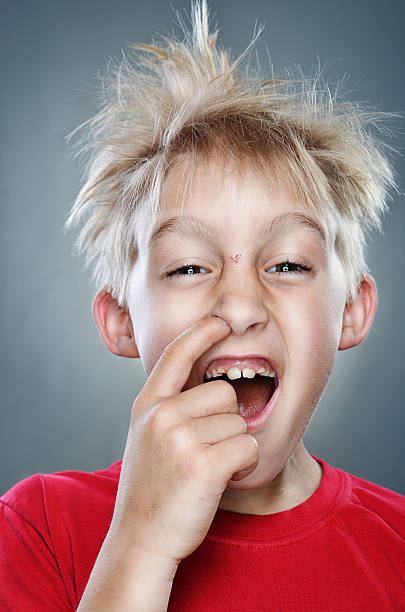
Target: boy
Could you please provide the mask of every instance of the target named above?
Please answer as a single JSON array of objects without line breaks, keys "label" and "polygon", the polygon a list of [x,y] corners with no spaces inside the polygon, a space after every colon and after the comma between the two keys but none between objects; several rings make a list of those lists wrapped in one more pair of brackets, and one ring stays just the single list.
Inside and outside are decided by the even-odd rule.
[{"label": "boy", "polygon": [[82,147],[92,151],[87,180],[70,215],[69,226],[86,216],[79,246],[87,251],[99,288],[92,309],[103,343],[116,355],[142,359],[148,379],[134,403],[123,461],[93,474],[74,472],[34,476],[17,485],[2,498],[1,600],[4,610],[239,610],[404,610],[404,497],[333,468],[308,453],[301,440],[332,369],[336,352],[360,344],[369,332],[377,305],[377,289],[364,261],[364,227],[379,226],[387,188],[393,184],[391,169],[362,125],[366,118],[356,109],[321,99],[308,87],[299,92],[283,81],[238,80],[236,67],[215,45],[216,36],[208,33],[206,4],[194,4],[193,34],[182,43],[171,39],[165,47],[140,46],[148,55],[137,69],[123,63],[103,109],[89,124],[89,138]]}]

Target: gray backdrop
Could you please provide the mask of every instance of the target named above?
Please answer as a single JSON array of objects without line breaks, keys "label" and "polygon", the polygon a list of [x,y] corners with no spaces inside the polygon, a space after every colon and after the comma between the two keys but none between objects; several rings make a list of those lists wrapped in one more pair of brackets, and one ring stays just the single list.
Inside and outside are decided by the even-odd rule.
[{"label": "gray backdrop", "polygon": [[[91,470],[101,468],[122,457],[132,401],[144,382],[144,374],[139,362],[111,356],[102,345],[91,317],[92,288],[80,261],[71,258],[73,235],[63,236],[61,227],[80,185],[78,164],[67,157],[65,135],[94,112],[95,75],[109,57],[119,58],[121,49],[130,41],[150,41],[152,33],[171,31],[176,16],[166,0],[145,3],[135,0],[3,0],[1,7],[1,241],[3,279],[1,297],[2,335],[0,458],[0,492],[32,473],[70,469]],[[384,223],[385,236],[372,235],[369,262],[379,288],[380,303],[373,329],[363,345],[338,354],[336,366],[305,439],[311,451],[332,464],[405,494],[405,479],[403,466],[405,409],[404,392],[404,208],[403,197],[396,196]],[[299,0],[269,1],[219,0],[211,2],[211,12],[221,28],[221,40],[237,54],[250,41],[255,21],[267,24],[257,51],[266,62],[266,44],[276,69],[298,62],[306,73],[319,56],[332,80],[347,74],[352,98],[367,101],[382,110],[403,111],[404,75],[403,33],[405,29],[403,0]],[[400,186],[404,187],[404,158],[395,157]],[[189,1],[173,0],[174,8],[189,10]],[[404,153],[404,138],[402,134],[392,144]]]}]

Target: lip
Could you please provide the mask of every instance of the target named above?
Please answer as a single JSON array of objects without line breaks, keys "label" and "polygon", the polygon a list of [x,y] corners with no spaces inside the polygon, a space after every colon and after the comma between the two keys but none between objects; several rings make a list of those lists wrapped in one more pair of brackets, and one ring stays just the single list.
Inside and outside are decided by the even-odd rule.
[{"label": "lip", "polygon": [[[226,355],[219,355],[211,357],[211,358],[203,363],[198,371],[199,380],[201,385],[204,381],[204,375],[212,362],[219,360],[231,360],[236,362],[251,359],[260,359],[264,360],[268,363],[270,367],[276,374],[278,382],[280,379],[280,374],[278,369],[273,362],[266,356],[258,354],[235,355]],[[274,392],[273,396],[276,394]]]}]

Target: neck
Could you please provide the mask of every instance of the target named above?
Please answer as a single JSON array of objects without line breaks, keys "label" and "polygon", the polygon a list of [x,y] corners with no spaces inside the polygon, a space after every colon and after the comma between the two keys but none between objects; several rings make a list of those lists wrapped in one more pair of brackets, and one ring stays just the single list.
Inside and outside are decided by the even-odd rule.
[{"label": "neck", "polygon": [[261,487],[246,490],[226,489],[223,494],[218,508],[246,514],[255,514],[260,515],[276,513],[291,509],[307,500],[316,490],[319,486],[322,478],[322,467],[313,459],[301,442],[280,473],[269,483]]}]

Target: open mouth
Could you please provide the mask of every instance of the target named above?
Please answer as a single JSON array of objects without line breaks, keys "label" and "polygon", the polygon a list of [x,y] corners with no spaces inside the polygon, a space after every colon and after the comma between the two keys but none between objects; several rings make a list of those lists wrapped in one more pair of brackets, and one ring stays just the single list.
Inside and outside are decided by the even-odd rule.
[{"label": "open mouth", "polygon": [[262,411],[269,402],[278,386],[278,379],[276,374],[267,370],[263,373],[256,372],[249,368],[239,369],[234,367],[223,373],[219,373],[215,372],[215,376],[204,375],[204,383],[220,379],[225,380],[232,385],[235,390],[237,395],[238,409],[240,415],[245,418],[252,418]]}]

